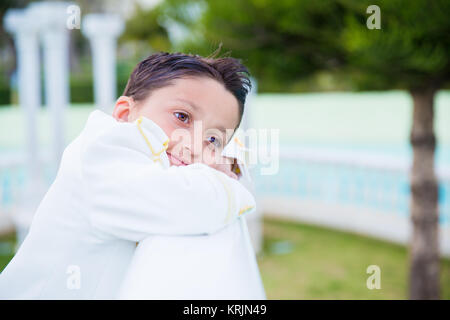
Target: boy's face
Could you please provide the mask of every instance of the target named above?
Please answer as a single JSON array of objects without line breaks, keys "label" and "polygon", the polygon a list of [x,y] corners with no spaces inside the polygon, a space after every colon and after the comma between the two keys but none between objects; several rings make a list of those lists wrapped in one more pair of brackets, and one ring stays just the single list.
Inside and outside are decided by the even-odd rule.
[{"label": "boy's face", "polygon": [[[200,162],[210,165],[216,163],[224,147],[239,123],[239,108],[237,99],[220,83],[213,79],[205,77],[186,77],[172,80],[172,84],[153,90],[145,100],[136,102],[131,98],[123,96],[117,100],[113,115],[118,121],[132,122],[141,116],[149,118],[162,128],[170,140],[167,151],[171,165],[187,165],[193,163]],[[228,135],[225,133],[228,128]]]}]

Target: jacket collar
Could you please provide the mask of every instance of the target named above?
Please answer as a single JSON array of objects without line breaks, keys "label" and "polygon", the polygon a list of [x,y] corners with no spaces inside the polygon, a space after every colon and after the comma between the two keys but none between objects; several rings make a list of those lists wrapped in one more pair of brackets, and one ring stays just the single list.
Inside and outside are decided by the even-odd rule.
[{"label": "jacket collar", "polygon": [[169,139],[161,127],[158,126],[155,122],[148,118],[144,116],[142,116],[133,122],[141,121],[140,122],[141,126],[148,131],[152,133],[161,144],[162,144],[166,143]]}]

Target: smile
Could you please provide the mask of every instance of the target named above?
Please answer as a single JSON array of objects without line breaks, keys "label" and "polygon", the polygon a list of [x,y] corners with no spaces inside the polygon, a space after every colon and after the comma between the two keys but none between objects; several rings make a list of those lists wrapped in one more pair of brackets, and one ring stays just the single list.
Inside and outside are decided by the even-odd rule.
[{"label": "smile", "polygon": [[167,152],[168,157],[170,161],[173,165],[179,166],[183,166],[183,165],[185,166],[189,164],[187,163],[186,163],[178,158],[174,156],[170,153]]}]

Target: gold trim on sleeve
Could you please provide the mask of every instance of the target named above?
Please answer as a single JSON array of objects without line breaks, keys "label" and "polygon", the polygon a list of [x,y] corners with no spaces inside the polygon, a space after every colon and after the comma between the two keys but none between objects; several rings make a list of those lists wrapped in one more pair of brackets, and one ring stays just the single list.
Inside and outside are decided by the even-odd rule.
[{"label": "gold trim on sleeve", "polygon": [[231,191],[229,186],[225,179],[222,177],[217,173],[215,173],[215,174],[221,182],[226,192],[228,201],[228,207],[227,216],[225,220],[225,223],[229,222],[233,214],[233,212],[235,209],[235,199],[233,191]]},{"label": "gold trim on sleeve", "polygon": [[154,156],[159,157],[161,154],[162,153],[167,150],[169,141],[169,139],[165,141],[162,145],[163,145],[163,149],[161,151],[157,152],[155,152],[150,142],[141,127],[142,119],[142,117],[139,117],[136,122],[138,128],[144,139],[150,150]]},{"label": "gold trim on sleeve", "polygon": [[240,208],[239,215],[239,216],[250,210],[254,208],[254,206],[247,206],[243,207],[241,210]]},{"label": "gold trim on sleeve", "polygon": [[235,137],[234,140],[240,147],[245,148],[245,145],[237,138],[239,137]]}]

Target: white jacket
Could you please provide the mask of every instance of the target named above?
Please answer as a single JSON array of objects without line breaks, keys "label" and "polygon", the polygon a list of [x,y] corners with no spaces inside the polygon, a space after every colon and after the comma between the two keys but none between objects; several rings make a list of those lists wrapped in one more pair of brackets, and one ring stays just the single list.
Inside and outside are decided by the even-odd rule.
[{"label": "white jacket", "polygon": [[243,215],[253,210],[255,203],[253,196],[237,181],[220,172],[200,163],[180,167],[170,166],[165,150],[169,139],[161,128],[149,119],[142,117],[133,123],[118,122],[111,116],[97,110],[91,113],[81,134],[65,149],[56,178],[37,209],[28,235],[12,260],[0,275],[0,299],[100,299],[115,298],[138,242],[152,235],[191,235],[210,234],[222,229]]},{"label": "white jacket", "polygon": [[[266,296],[246,222],[246,216],[241,215],[238,219],[214,234],[176,236],[152,235],[139,242],[118,297],[120,299],[137,299],[218,300],[230,299],[235,300],[265,300]],[[241,173],[240,180],[244,185],[250,186],[250,176],[247,168],[243,146],[239,147],[239,143],[234,143],[233,139],[226,147],[223,154],[237,159]]]}]

